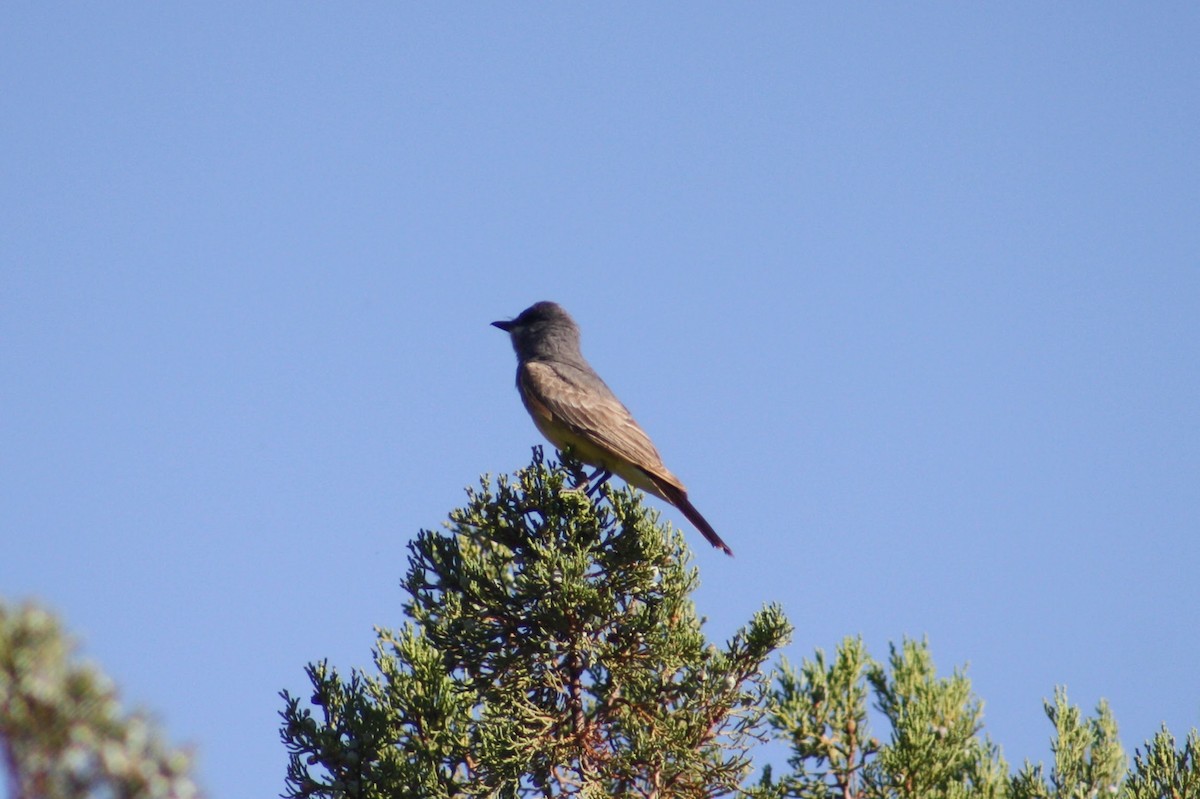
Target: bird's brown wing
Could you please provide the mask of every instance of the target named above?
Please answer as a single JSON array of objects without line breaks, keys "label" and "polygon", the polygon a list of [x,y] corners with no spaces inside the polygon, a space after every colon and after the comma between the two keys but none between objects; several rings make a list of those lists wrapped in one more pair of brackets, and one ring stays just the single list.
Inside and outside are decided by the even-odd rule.
[{"label": "bird's brown wing", "polygon": [[629,483],[657,495],[679,508],[713,546],[732,556],[733,552],[689,500],[683,483],[666,468],[652,442],[625,407],[594,372],[563,363],[542,361],[530,361],[522,364],[518,372],[519,387],[526,404],[539,426],[553,442],[554,438],[574,439],[578,444],[575,456],[616,473]]},{"label": "bird's brown wing", "polygon": [[[659,454],[648,436],[636,422],[628,410],[594,372],[580,370],[573,365],[543,361],[531,361],[523,364],[518,376],[522,391],[528,402],[541,406],[536,412],[544,411],[552,418],[552,422],[564,426],[607,456],[601,465],[631,481],[618,465],[629,464],[644,472],[656,482],[660,481],[682,488],[682,484],[664,465]],[[643,480],[634,480],[634,484],[644,484]]]}]

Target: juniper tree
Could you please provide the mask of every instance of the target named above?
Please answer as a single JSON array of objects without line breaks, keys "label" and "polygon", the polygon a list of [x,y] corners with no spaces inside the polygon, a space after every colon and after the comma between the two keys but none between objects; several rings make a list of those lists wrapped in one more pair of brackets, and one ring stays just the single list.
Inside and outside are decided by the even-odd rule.
[{"label": "juniper tree", "polygon": [[[906,797],[926,799],[996,799],[1005,795],[1006,771],[997,748],[980,735],[982,704],[972,695],[968,678],[958,670],[948,678],[938,678],[926,643],[907,640],[892,649],[887,668],[870,657],[859,638],[846,638],[830,663],[820,649],[813,660],[805,660],[798,670],[784,662],[773,697],[772,725],[792,745],[791,773],[773,785],[778,795],[811,799],[888,799]],[[887,741],[873,735],[868,724],[868,701],[873,697],[876,710],[891,729]]]},{"label": "juniper tree", "polygon": [[1185,741],[1182,749],[1176,750],[1175,739],[1164,726],[1145,747],[1135,753],[1133,770],[1125,784],[1123,795],[1126,799],[1197,799],[1200,795],[1200,733],[1193,727]]},{"label": "juniper tree", "polygon": [[[859,638],[846,638],[829,661],[821,650],[797,669],[784,661],[772,696],[771,726],[792,746],[791,773],[777,780],[768,775],[760,787],[761,794],[808,799],[1071,799],[1200,799],[1200,733],[1193,729],[1180,750],[1165,727],[1138,753],[1130,770],[1119,742],[1116,724],[1106,702],[1101,701],[1090,719],[1069,702],[1062,687],[1043,705],[1054,730],[1050,745],[1055,761],[1048,773],[1044,765],[1028,763],[1011,776],[997,748],[982,733],[982,703],[974,697],[964,672],[956,671],[948,678],[937,678],[926,642],[904,641],[900,647],[892,646],[887,668],[872,659]],[[870,700],[888,729],[883,741],[867,727]]]},{"label": "juniper tree", "polygon": [[1058,687],[1055,692],[1053,701],[1044,701],[1044,711],[1056,730],[1050,746],[1055,761],[1048,775],[1043,765],[1026,762],[1012,780],[1012,799],[1087,799],[1117,795],[1127,773],[1127,760],[1118,739],[1116,722],[1106,702],[1102,700],[1097,706],[1095,718],[1085,718],[1078,706],[1070,705],[1064,688]]},{"label": "juniper tree", "polygon": [[750,773],[749,748],[761,738],[768,679],[763,664],[791,631],[779,608],[767,605],[721,647],[707,641],[690,596],[699,579],[681,535],[642,505],[638,492],[607,486],[594,498],[580,489],[587,481],[578,462],[546,463],[537,449],[532,464],[511,478],[483,479],[440,532],[423,530],[411,544],[405,587],[407,621],[399,630],[378,629],[373,672],[352,670],[347,678],[324,662],[307,669],[313,688],[309,705],[285,691],[282,734],[290,752],[286,795],[293,797],[383,797],[530,796],[715,797],[735,792]]},{"label": "juniper tree", "polygon": [[126,713],[120,706],[113,683],[96,667],[77,660],[72,643],[53,614],[32,604],[13,606],[0,600],[0,759],[12,799],[83,799],[106,796],[115,799],[190,799],[200,794],[190,776],[191,756],[166,744],[153,723],[143,715]]}]

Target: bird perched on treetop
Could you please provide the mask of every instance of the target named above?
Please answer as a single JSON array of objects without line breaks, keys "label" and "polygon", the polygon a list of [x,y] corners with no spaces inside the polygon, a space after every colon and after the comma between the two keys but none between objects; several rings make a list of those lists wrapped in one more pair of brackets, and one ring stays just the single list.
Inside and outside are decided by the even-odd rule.
[{"label": "bird perched on treetop", "polygon": [[509,333],[518,361],[516,385],[525,406],[539,430],[556,447],[597,468],[600,478],[593,490],[615,474],[627,482],[676,506],[713,546],[732,556],[733,552],[689,500],[683,483],[666,468],[652,441],[581,354],[579,327],[566,311],[555,303],[542,301],[529,307],[513,320],[492,322],[494,326]]}]

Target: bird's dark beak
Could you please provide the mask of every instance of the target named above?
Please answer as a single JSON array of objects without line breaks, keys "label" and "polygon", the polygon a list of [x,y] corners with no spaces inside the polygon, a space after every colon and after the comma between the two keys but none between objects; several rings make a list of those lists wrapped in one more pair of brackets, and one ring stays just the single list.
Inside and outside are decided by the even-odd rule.
[{"label": "bird's dark beak", "polygon": [[512,321],[496,321],[490,324],[508,333],[512,328],[514,324]]}]

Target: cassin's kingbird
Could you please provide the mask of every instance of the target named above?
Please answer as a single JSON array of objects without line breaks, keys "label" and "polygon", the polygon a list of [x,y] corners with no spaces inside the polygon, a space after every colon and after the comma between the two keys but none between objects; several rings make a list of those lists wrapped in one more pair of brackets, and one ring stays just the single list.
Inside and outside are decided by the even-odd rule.
[{"label": "cassin's kingbird", "polygon": [[614,473],[632,485],[657,496],[677,507],[713,546],[732,556],[732,551],[688,499],[684,484],[667,469],[652,442],[621,402],[585,360],[581,352],[579,327],[563,308],[552,302],[537,302],[511,321],[498,321],[491,324],[509,333],[518,361],[516,384],[523,402],[539,430],[556,448],[598,468],[601,478],[597,486]]}]

